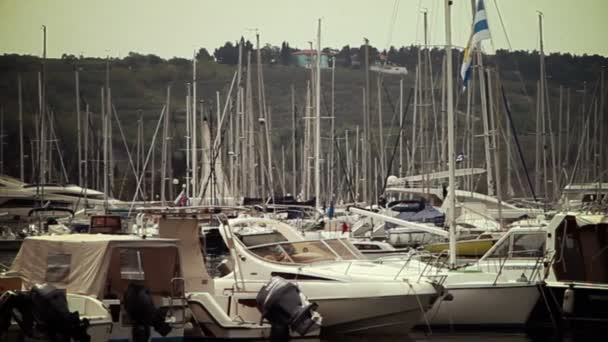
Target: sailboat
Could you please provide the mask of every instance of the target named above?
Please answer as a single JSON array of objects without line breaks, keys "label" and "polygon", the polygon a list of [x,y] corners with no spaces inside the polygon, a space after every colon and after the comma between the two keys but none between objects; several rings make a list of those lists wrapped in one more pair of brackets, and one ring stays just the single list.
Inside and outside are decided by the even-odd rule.
[{"label": "sailboat", "polygon": [[[468,272],[458,267],[456,257],[457,253],[456,226],[456,193],[455,188],[456,180],[453,87],[452,77],[448,76],[447,83],[448,162],[449,182],[447,198],[448,206],[447,216],[449,224],[449,255],[446,267],[432,267],[432,271],[426,266],[421,274],[425,275],[429,272],[438,276],[445,277],[444,285],[453,298],[438,301],[430,311],[427,319],[432,326],[441,326],[462,327],[471,326],[487,328],[493,326],[523,326],[527,321],[540,296],[536,282],[524,280],[501,279],[498,274],[481,272]],[[471,41],[471,47],[476,47],[485,34],[489,39],[489,33],[483,0],[479,0],[476,9],[474,30]],[[451,9],[451,0],[444,0],[446,27],[446,75],[452,75]],[[395,267],[404,269],[405,274],[416,272],[415,260],[407,260],[395,263]]]}]

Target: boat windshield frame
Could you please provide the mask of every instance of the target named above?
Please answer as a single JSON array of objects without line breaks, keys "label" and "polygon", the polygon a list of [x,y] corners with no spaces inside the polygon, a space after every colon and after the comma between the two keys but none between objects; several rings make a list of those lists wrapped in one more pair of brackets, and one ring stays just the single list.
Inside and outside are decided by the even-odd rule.
[{"label": "boat windshield frame", "polygon": [[[334,262],[360,260],[361,256],[359,252],[353,250],[349,243],[345,243],[346,239],[340,238],[334,238],[330,239],[311,240],[295,241],[287,241],[270,243],[248,247],[244,246],[241,241],[238,241],[255,256],[269,262],[273,262],[285,265],[302,265],[326,262]],[[340,247],[343,250],[339,251]]]}]

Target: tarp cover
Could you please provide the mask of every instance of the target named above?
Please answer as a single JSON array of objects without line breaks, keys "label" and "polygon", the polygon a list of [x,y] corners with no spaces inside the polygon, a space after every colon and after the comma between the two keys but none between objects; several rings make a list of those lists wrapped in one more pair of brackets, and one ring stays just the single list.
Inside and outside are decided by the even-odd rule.
[{"label": "tarp cover", "polygon": [[206,269],[204,256],[201,250],[198,220],[194,219],[184,218],[173,219],[169,218],[161,218],[159,221],[159,236],[165,238],[178,239],[180,244],[180,259],[183,260],[183,274],[186,292],[208,292],[213,293],[213,282]]},{"label": "tarp cover", "polygon": [[113,248],[120,247],[177,247],[177,241],[166,239],[143,239],[137,236],[119,235],[85,234],[74,234],[70,235],[29,237],[25,239],[7,274],[22,277],[24,289],[30,289],[34,284],[47,283],[72,293],[94,296],[100,298],[103,293]]}]

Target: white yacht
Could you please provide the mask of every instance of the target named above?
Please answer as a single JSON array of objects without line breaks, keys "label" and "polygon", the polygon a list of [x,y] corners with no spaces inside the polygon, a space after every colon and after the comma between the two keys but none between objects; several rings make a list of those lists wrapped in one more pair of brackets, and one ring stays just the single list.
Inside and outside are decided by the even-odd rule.
[{"label": "white yacht", "polygon": [[[475,328],[520,327],[525,325],[540,296],[536,280],[502,277],[496,272],[483,272],[477,269],[464,269],[448,270],[437,263],[431,264],[419,261],[419,256],[415,253],[396,253],[375,259],[376,268],[368,264],[359,252],[354,252],[352,243],[341,239],[306,240],[292,228],[283,223],[265,219],[248,218],[231,220],[230,225],[235,238],[231,238],[229,229],[221,231],[229,245],[233,240],[239,263],[245,271],[243,275],[246,279],[270,272],[300,279],[327,277],[332,273],[352,275],[353,281],[357,276],[363,279],[373,277],[393,279],[403,278],[412,280],[428,278],[440,280],[447,290],[448,296],[440,298],[427,313],[420,324],[428,322],[433,327],[471,327]],[[335,256],[352,261],[344,265],[327,263],[326,260],[340,260]],[[490,311],[487,307],[501,307],[501,310]],[[335,252],[336,256],[329,255],[325,251]],[[315,298],[309,290],[308,295]]]},{"label": "white yacht", "polygon": [[[0,220],[14,220],[18,221],[32,216],[34,208],[44,208],[48,211],[46,215],[57,217],[67,215],[65,211],[70,211],[73,213],[82,209],[102,206],[105,201],[105,195],[101,192],[90,189],[86,189],[76,185],[47,184],[41,185],[24,183],[7,176],[2,176],[0,179],[0,211],[5,213]],[[110,207],[120,206],[122,202],[111,198],[107,200]]]},{"label": "white yacht", "polygon": [[[233,290],[237,287],[248,292],[257,292],[262,284],[271,276],[277,275],[296,283],[311,301],[319,305],[318,311],[323,317],[323,332],[339,334],[406,333],[416,324],[442,293],[442,288],[438,283],[419,276],[408,278],[399,275],[397,271],[389,267],[367,261],[347,239],[306,240],[288,225],[275,220],[260,218],[239,218],[220,226],[220,231],[231,251],[234,262],[233,271],[214,281],[216,292],[239,298],[239,312],[244,313],[252,310],[247,304],[247,300]],[[238,234],[256,228],[274,230],[280,241],[260,244],[259,235]]]}]

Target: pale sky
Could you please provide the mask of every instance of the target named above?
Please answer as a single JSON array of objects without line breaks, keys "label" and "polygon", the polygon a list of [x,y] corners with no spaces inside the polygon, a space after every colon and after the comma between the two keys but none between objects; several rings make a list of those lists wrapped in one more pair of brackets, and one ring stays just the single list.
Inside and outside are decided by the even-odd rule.
[{"label": "pale sky", "polygon": [[[422,41],[422,8],[428,10],[430,44],[444,45],[443,0],[183,0],[0,0],[0,54],[9,53],[42,55],[41,25],[46,25],[48,32],[48,56],[59,57],[63,53],[90,56],[124,56],[130,51],[156,54],[167,59],[174,56],[191,57],[194,50],[204,46],[211,52],[227,40],[236,41],[242,36],[255,42],[254,29],[258,29],[263,43],[278,45],[285,40],[293,47],[305,48],[316,36],[317,18],[323,18],[322,45],[340,48],[344,45],[358,46],[363,43],[363,36],[369,38],[371,44],[381,49],[390,45],[401,46]],[[508,48],[496,6],[498,4],[513,50],[538,50],[538,30],[537,9],[544,13],[545,51],[550,52],[563,52],[608,55],[608,0],[485,0],[493,39],[484,49],[492,54],[495,48]],[[470,0],[455,0],[452,11],[453,43],[458,46],[465,45],[470,29],[471,17]],[[396,12],[394,26],[389,23]],[[394,11],[395,2],[399,7]]]}]

